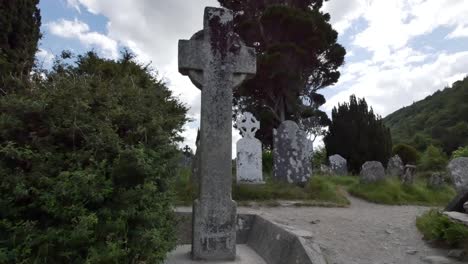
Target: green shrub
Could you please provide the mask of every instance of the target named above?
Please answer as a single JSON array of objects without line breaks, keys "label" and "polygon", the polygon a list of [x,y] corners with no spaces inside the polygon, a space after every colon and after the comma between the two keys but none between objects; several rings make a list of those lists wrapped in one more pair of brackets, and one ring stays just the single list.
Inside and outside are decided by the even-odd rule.
[{"label": "green shrub", "polygon": [[420,155],[418,151],[413,147],[409,145],[405,144],[399,144],[393,147],[393,155],[399,155],[402,160],[404,164],[411,164],[416,165],[420,158]]},{"label": "green shrub", "polygon": [[453,159],[461,157],[468,157],[468,146],[464,146],[466,147],[460,147],[456,150],[452,152],[452,159]]},{"label": "green shrub", "polygon": [[173,196],[170,191],[171,177],[175,174],[177,151],[175,145],[184,122],[186,110],[163,84],[152,76],[149,69],[134,63],[130,55],[126,54],[117,62],[100,59],[92,53],[78,57],[76,64],[69,65],[58,62],[52,71],[43,78],[39,78],[30,89],[0,97],[0,263],[161,263],[165,258],[166,253],[175,246],[174,223],[172,208]]},{"label": "green shrub", "polygon": [[356,184],[350,187],[349,191],[352,195],[375,203],[395,205],[413,204],[420,205],[446,205],[456,194],[454,189],[448,186],[444,186],[439,189],[434,189],[428,188],[426,182],[423,180],[418,180],[412,185],[403,185],[398,178],[389,178],[377,183],[368,183],[370,184],[362,183]]},{"label": "green shrub", "polygon": [[440,171],[444,170],[447,164],[448,160],[444,152],[440,149],[432,145],[430,145],[425,151],[421,157],[420,159],[418,168],[425,171]]},{"label": "green shrub", "polygon": [[432,209],[416,219],[416,224],[420,232],[424,235],[424,239],[431,240],[436,240],[445,243],[452,247],[468,246],[468,227],[460,223],[456,223],[452,221],[446,216],[437,210]]},{"label": "green shrub", "polygon": [[316,170],[320,170],[320,166],[323,164],[327,164],[327,155],[325,147],[322,147],[314,151],[312,158],[312,164],[314,169]]}]

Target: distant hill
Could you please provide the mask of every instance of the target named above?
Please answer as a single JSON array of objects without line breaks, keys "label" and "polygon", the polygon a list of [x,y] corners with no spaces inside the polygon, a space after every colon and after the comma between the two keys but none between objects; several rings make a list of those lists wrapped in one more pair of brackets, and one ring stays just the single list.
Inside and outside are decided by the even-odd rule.
[{"label": "distant hill", "polygon": [[464,80],[455,82],[451,88],[446,88],[440,92],[440,90],[420,101],[416,102],[393,113],[384,118],[384,123],[390,128],[394,145],[400,143],[406,143],[412,145],[422,152],[430,143],[439,146],[448,154],[459,147],[468,145],[468,76]]}]

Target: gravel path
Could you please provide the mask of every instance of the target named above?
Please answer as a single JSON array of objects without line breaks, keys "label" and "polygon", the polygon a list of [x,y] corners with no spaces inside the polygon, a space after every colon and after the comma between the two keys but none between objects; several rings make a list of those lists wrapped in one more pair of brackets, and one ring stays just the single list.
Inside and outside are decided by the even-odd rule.
[{"label": "gravel path", "polygon": [[[249,212],[259,214],[276,222],[311,232],[316,240],[323,248],[324,252],[329,258],[330,264],[409,264],[430,263],[421,260],[424,256],[446,256],[448,251],[432,248],[421,239],[421,235],[415,225],[415,218],[431,208],[427,207],[417,206],[392,206],[373,204],[353,197],[349,197],[352,205],[348,208],[293,207],[268,207],[240,208],[240,212]],[[459,263],[454,260],[449,263]]]}]

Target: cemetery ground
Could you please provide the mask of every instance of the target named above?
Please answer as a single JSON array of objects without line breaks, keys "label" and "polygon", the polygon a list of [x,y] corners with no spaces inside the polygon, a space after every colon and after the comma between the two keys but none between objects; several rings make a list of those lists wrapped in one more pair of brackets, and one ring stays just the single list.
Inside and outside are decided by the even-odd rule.
[{"label": "cemetery ground", "polygon": [[[309,183],[302,187],[272,181],[267,171],[264,185],[237,185],[233,178],[233,199],[237,201],[240,213],[251,213],[260,215],[281,224],[310,232],[322,247],[323,251],[331,263],[440,263],[430,262],[433,256],[446,257],[451,249],[466,248],[468,228],[453,223],[437,212],[455,196],[455,190],[447,184],[437,189],[427,188],[424,174],[418,174],[413,185],[403,185],[397,177],[391,177],[377,183],[367,184],[361,183],[358,176],[346,176],[314,175]],[[184,169],[175,183],[178,206],[187,211],[195,194],[190,179],[190,170]],[[451,263],[459,263],[450,258]],[[424,257],[428,262],[423,261]]]},{"label": "cemetery ground", "polygon": [[[282,183],[272,180],[270,172],[264,172],[266,183],[261,185],[251,184],[236,184],[233,177],[233,198],[240,206],[247,206],[255,204],[259,204],[269,206],[278,206],[285,202],[292,205],[299,206],[344,207],[349,206],[350,202],[346,194],[348,193],[353,196],[360,198],[373,203],[391,205],[413,205],[436,206],[445,206],[456,194],[454,188],[446,184],[437,189],[431,188],[427,186],[424,174],[417,174],[415,182],[411,185],[402,184],[397,177],[389,177],[376,183],[361,183],[358,176],[334,176],[321,174],[312,176],[310,181],[302,187],[292,184]],[[191,173],[189,169],[182,169],[175,183],[176,200],[178,205],[189,205],[196,196],[195,189],[190,178]]]}]

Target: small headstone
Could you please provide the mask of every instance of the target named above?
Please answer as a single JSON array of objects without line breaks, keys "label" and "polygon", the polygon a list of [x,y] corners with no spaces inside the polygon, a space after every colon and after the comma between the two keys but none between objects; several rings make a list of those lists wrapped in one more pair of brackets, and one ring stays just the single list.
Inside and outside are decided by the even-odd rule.
[{"label": "small headstone", "polygon": [[324,164],[321,164],[320,167],[320,172],[323,174],[331,174],[333,173],[330,167]]},{"label": "small headstone", "polygon": [[233,260],[236,256],[236,216],[237,207],[231,196],[232,184],[232,107],[233,89],[256,72],[256,56],[254,48],[247,48],[238,35],[234,33],[233,12],[227,9],[206,7],[204,17],[204,29],[194,34],[190,40],[179,40],[179,70],[183,75],[187,75],[195,86],[201,89],[200,142],[199,178],[200,190],[198,198],[193,205],[193,213],[192,258],[206,260]]},{"label": "small headstone", "polygon": [[458,158],[454,159],[449,163],[448,168],[450,175],[457,191],[468,188],[468,158],[466,157],[460,157],[462,158]]},{"label": "small headstone", "polygon": [[427,182],[427,186],[430,188],[434,189],[438,189],[442,187],[444,185],[445,181],[444,176],[442,173],[438,172],[433,172],[435,173],[432,173]]},{"label": "small headstone", "polygon": [[396,155],[389,159],[387,166],[387,170],[386,171],[387,175],[393,176],[397,176],[399,177],[403,175],[404,171],[404,167],[402,159],[397,155]]},{"label": "small headstone", "polygon": [[260,141],[254,137],[256,132],[260,127],[260,123],[251,113],[247,112],[237,120],[236,125],[241,132],[243,138],[237,142],[237,156],[236,163],[237,183],[243,183],[260,184],[264,183],[262,175],[262,145]]},{"label": "small headstone", "polygon": [[401,182],[404,184],[413,184],[416,170],[416,166],[412,165],[407,165],[406,164],[404,173],[401,178]]},{"label": "small headstone", "polygon": [[379,181],[384,179],[385,177],[385,170],[381,162],[377,161],[366,161],[362,166],[360,174],[361,180],[362,182],[367,183],[371,183]]},{"label": "small headstone", "polygon": [[333,174],[340,175],[348,175],[347,160],[338,154],[336,154],[331,156],[330,155],[329,160],[330,168]]},{"label": "small headstone", "polygon": [[274,178],[281,181],[298,184],[304,184],[311,177],[312,171],[311,157],[310,154],[312,151],[312,146],[304,131],[300,130],[299,126],[295,122],[287,120],[280,124],[277,130],[274,130],[274,148],[273,152],[274,156]]}]

